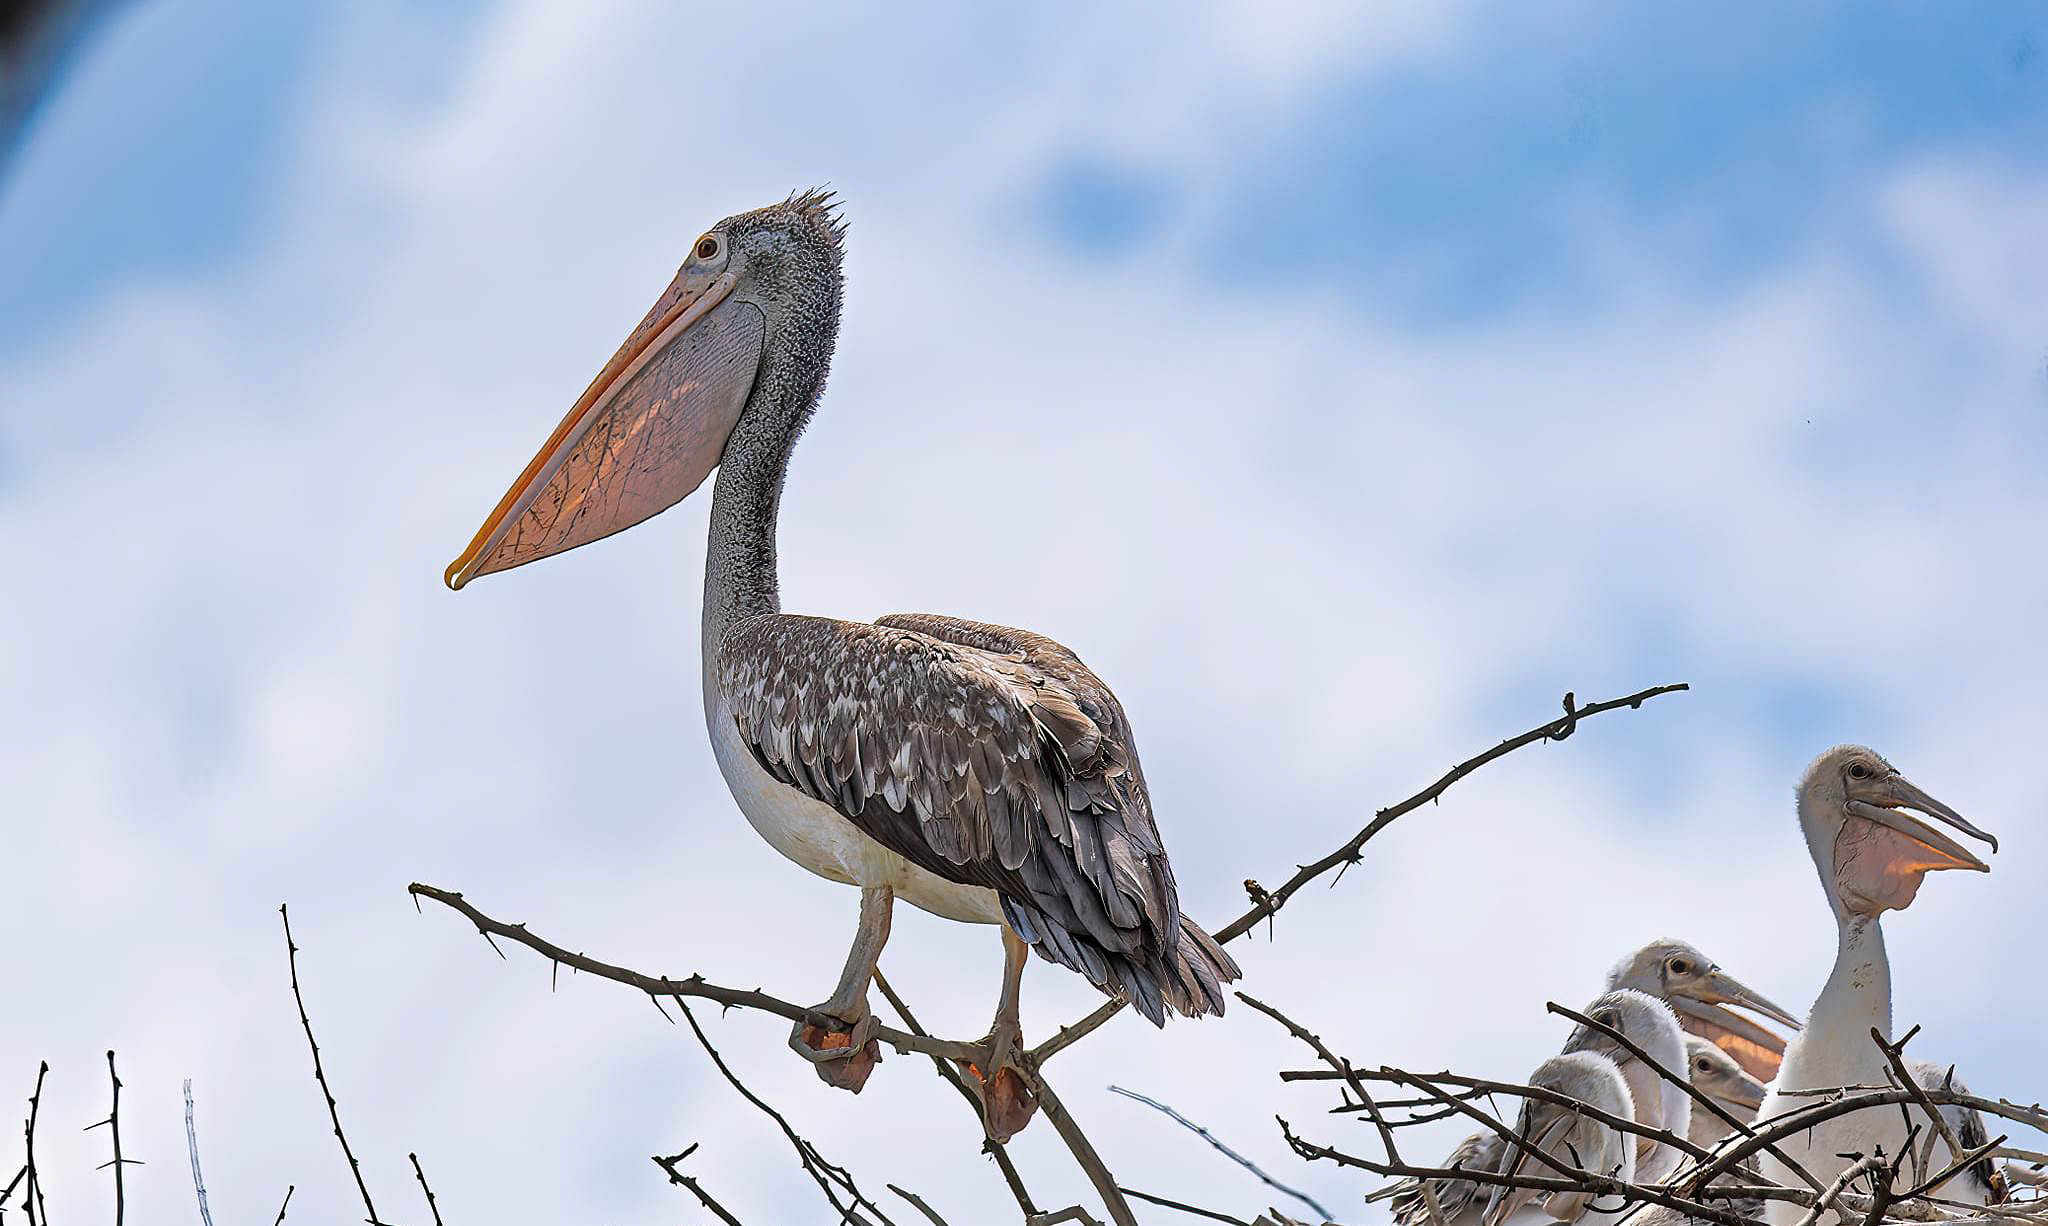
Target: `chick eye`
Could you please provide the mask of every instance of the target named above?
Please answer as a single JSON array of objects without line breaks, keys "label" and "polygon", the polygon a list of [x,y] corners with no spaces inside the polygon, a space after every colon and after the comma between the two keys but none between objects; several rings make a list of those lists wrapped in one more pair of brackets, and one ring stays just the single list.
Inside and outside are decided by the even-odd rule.
[{"label": "chick eye", "polygon": [[716,236],[706,234],[698,243],[695,248],[695,256],[701,261],[706,261],[716,258],[722,246]]},{"label": "chick eye", "polygon": [[1701,1059],[1696,1063],[1695,1068],[1701,1072],[1707,1072],[1711,1070],[1711,1065],[1709,1061],[1705,1059]]},{"label": "chick eye", "polygon": [[1866,779],[1870,773],[1868,766],[1861,762],[1855,762],[1850,765],[1848,773],[1851,778],[1858,779]]},{"label": "chick eye", "polygon": [[1682,957],[1677,957],[1670,960],[1667,965],[1670,972],[1675,975],[1687,975],[1692,968],[1688,960]]}]

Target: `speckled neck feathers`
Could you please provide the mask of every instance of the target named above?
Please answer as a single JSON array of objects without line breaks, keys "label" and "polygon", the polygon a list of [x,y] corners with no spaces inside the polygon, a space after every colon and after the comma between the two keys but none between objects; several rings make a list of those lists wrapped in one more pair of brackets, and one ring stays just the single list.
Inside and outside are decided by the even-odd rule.
[{"label": "speckled neck feathers", "polygon": [[843,285],[839,251],[845,227],[833,214],[830,194],[811,192],[733,220],[730,230],[736,243],[771,229],[796,240],[751,256],[769,328],[756,386],[726,446],[716,480],[706,560],[703,630],[707,658],[730,624],[746,616],[779,611],[776,534],[780,498],[790,456],[823,391],[838,331]]}]

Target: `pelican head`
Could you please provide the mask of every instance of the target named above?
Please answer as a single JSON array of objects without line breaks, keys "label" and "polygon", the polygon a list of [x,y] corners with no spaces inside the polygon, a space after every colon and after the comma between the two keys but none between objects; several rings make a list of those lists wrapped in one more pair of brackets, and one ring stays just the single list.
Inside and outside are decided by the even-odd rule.
[{"label": "pelican head", "polygon": [[[1568,1166],[1631,1183],[1637,1180],[1636,1148],[1620,1130],[1565,1106],[1525,1098],[1517,1122],[1517,1133],[1529,1144]],[[1560,1093],[1616,1117],[1632,1120],[1636,1117],[1625,1076],[1612,1059],[1592,1051],[1568,1052],[1547,1060],[1532,1073],[1528,1084]],[[1597,1203],[1591,1194],[1495,1186],[1483,1215],[1483,1226],[1500,1226],[1513,1220],[1534,1224],[1546,1220],[1568,1223],[1576,1221]],[[1505,1174],[1555,1175],[1551,1169],[1514,1147],[1503,1158]]]},{"label": "pelican head", "polygon": [[[1645,992],[1625,988],[1605,993],[1582,1010],[1586,1016],[1621,1033],[1663,1068],[1678,1076],[1686,1066],[1684,1035],[1670,1006]],[[1582,1024],[1575,1028],[1565,1044],[1564,1052],[1593,1052],[1610,1058],[1620,1070],[1631,1093],[1637,1120],[1685,1136],[1689,1129],[1693,1104],[1690,1097],[1606,1034]],[[1640,1135],[1636,1140],[1638,1175],[1648,1183],[1668,1176],[1683,1156],[1676,1150]]]},{"label": "pelican head", "polygon": [[1617,964],[1608,976],[1608,989],[1633,989],[1664,1000],[1678,1015],[1682,1029],[1720,1044],[1753,1075],[1766,1081],[1774,1076],[1785,1047],[1785,1038],[1724,1006],[1735,1006],[1761,1015],[1795,1030],[1801,1025],[1793,1015],[1728,974],[1694,946],[1680,940],[1662,939],[1645,945]]},{"label": "pelican head", "polygon": [[1798,789],[1798,812],[1811,854],[1838,916],[1874,917],[1889,909],[1904,909],[1914,900],[1925,872],[1949,869],[1989,871],[1989,866],[1974,853],[1914,813],[1925,815],[1997,849],[1997,839],[1973,826],[1957,812],[1918,788],[1873,749],[1845,744],[1825,752],[1809,766]]},{"label": "pelican head", "polygon": [[[1735,1058],[1709,1039],[1696,1035],[1688,1035],[1685,1040],[1687,1056],[1686,1074],[1694,1088],[1709,1097],[1735,1117],[1746,1122],[1753,1120],[1767,1092],[1766,1084],[1749,1074]],[[1704,1110],[1696,1110],[1692,1117],[1688,1139],[1702,1146],[1719,1143],[1730,1131],[1724,1123]]]},{"label": "pelican head", "polygon": [[[670,284],[580,397],[446,573],[447,585],[458,590],[475,576],[525,564],[615,533],[670,507],[696,489],[722,460],[742,455],[781,465],[809,417],[821,388],[836,333],[842,286],[841,245],[844,231],[829,193],[813,191],[721,221],[698,237]],[[763,487],[771,499],[780,489],[780,468]]]}]

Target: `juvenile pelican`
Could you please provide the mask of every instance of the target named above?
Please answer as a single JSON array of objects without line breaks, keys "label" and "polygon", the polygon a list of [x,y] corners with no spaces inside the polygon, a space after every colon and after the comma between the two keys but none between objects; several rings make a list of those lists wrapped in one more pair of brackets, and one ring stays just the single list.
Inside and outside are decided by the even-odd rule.
[{"label": "juvenile pelican", "polygon": [[[1636,1147],[1619,1129],[1570,1108],[1524,1098],[1515,1131],[1527,1143],[1566,1166],[1632,1183],[1637,1180]],[[1529,1084],[1562,1093],[1617,1117],[1635,1120],[1628,1084],[1613,1061],[1595,1051],[1570,1052],[1547,1060],[1530,1077]],[[1604,1213],[1620,1207],[1619,1198],[1596,1198],[1587,1193],[1494,1187],[1483,1215],[1484,1226],[1538,1226],[1550,1222],[1573,1223],[1590,1210]],[[1507,1154],[1502,1174],[1555,1175],[1553,1170],[1517,1147]]]},{"label": "juvenile pelican", "polygon": [[1755,1078],[1765,1083],[1775,1076],[1786,1042],[1776,1033],[1723,1006],[1732,1005],[1755,1012],[1796,1030],[1800,1023],[1789,1012],[1732,978],[1698,949],[1681,940],[1665,939],[1651,942],[1617,964],[1608,976],[1607,989],[1633,988],[1663,1000],[1675,1010],[1680,1026],[1688,1033],[1705,1037],[1729,1052]]},{"label": "juvenile pelican", "polygon": [[[1890,970],[1880,923],[1883,911],[1910,906],[1927,872],[1948,869],[1988,870],[1987,864],[1949,836],[1906,811],[1913,809],[1996,848],[1996,840],[1903,777],[1891,764],[1869,748],[1847,745],[1828,750],[1808,767],[1796,793],[1799,820],[1837,926],[1839,954],[1803,1031],[1789,1043],[1780,1072],[1759,1114],[1765,1119],[1811,1100],[1785,1097],[1786,1092],[1886,1082],[1889,1064],[1871,1040],[1872,1027],[1889,1038],[1892,1024]],[[1907,1134],[1906,1118],[1896,1108],[1870,1109],[1829,1120],[1784,1142],[1786,1151],[1824,1183],[1839,1174],[1857,1155],[1898,1154]],[[1775,1226],[1797,1221],[1803,1211],[1789,1202],[1771,1202],[1766,1215]],[[1777,1159],[1762,1155],[1763,1174],[1782,1185],[1796,1178]]]},{"label": "juvenile pelican", "polygon": [[[1738,1119],[1746,1123],[1753,1121],[1767,1091],[1766,1085],[1753,1077],[1722,1047],[1700,1035],[1687,1035],[1685,1041],[1687,1057],[1687,1076],[1693,1086]],[[1695,1108],[1692,1115],[1687,1137],[1694,1145],[1711,1149],[1734,1131],[1709,1111]]]},{"label": "juvenile pelican", "polygon": [[[1719,1006],[1731,1003],[1797,1026],[1785,1011],[1722,971],[1696,949],[1682,941],[1662,940],[1644,946],[1619,962],[1608,976],[1608,990],[1629,988],[1663,1000],[1677,1011],[1682,1026],[1689,1017],[1718,1035],[1761,1036],[1782,1048],[1783,1044],[1774,1034]],[[1456,1219],[1469,1212],[1474,1222],[1483,1208],[1483,1188],[1465,1180],[1432,1180],[1431,1187],[1449,1226],[1468,1226]],[[1493,1131],[1468,1135],[1439,1166],[1496,1171],[1505,1144]],[[1410,1179],[1390,1184],[1372,1198],[1389,1200],[1392,1216],[1400,1226],[1427,1226],[1428,1218],[1418,1181]],[[1719,1098],[1723,1089],[1739,1095],[1750,1093],[1725,1076],[1729,1067],[1756,1091],[1741,1109],[1729,1108],[1744,1119],[1752,1117],[1763,1088],[1716,1047],[1711,1086],[1702,1090]],[[1694,1128],[1720,1125],[1709,1112],[1697,1111],[1692,1116]],[[1689,1074],[1698,1085],[1699,1073]]]},{"label": "juvenile pelican", "polygon": [[[879,1057],[866,995],[898,898],[947,919],[1001,926],[1005,959],[998,1008],[978,1074],[989,1134],[1007,1138],[1035,1109],[1011,1058],[1019,1050],[1018,997],[1026,947],[1068,967],[1161,1025],[1167,1012],[1220,1015],[1236,964],[1182,912],[1125,714],[1112,692],[1066,648],[1037,634],[936,615],[898,615],[867,623],[783,614],[779,598],[775,525],[788,459],[822,392],[840,320],[842,227],[828,195],[814,191],[722,221],[701,236],[666,290],[580,398],[446,574],[451,588],[624,530],[682,500],[716,468],[701,624],[704,709],[715,756],[740,810],[771,846],[817,875],[861,888],[858,929],[836,989],[817,1009],[832,1025],[797,1025],[790,1040],[829,1083],[857,1092]],[[1060,550],[1031,538],[1026,526],[989,522],[996,563],[1043,576]],[[911,474],[876,471],[877,489]]]},{"label": "juvenile pelican", "polygon": [[[1986,1156],[1937,1188],[1937,1194],[1946,1199],[1972,1204],[1997,1204],[2007,1201],[2009,1188],[2002,1169],[1996,1160]],[[1942,1103],[1937,1108],[1965,1151],[1972,1151],[1988,1143],[1991,1138],[1984,1116],[1973,1107]],[[1908,1060],[1908,1067],[1918,1085],[1929,1091],[1945,1090],[1966,1094],[1971,1092],[1950,1067],[1926,1060]],[[1947,1160],[1937,1160],[1929,1173],[1937,1173]],[[1945,1144],[1937,1141],[1933,1149],[1945,1153]]]},{"label": "juvenile pelican", "polygon": [[[1607,1035],[1582,1024],[1569,1035],[1564,1052],[1590,1051],[1606,1056],[1616,1064],[1628,1085],[1637,1122],[1662,1128],[1678,1137],[1688,1135],[1694,1103],[1690,1096]],[[1687,1065],[1684,1038],[1672,1009],[1656,998],[1634,989],[1619,989],[1597,998],[1583,1011],[1586,1016],[1621,1033],[1659,1065],[1676,1076],[1684,1076]],[[1684,1156],[1681,1151],[1645,1136],[1635,1136],[1635,1170],[1642,1183],[1659,1183],[1675,1171]]]}]

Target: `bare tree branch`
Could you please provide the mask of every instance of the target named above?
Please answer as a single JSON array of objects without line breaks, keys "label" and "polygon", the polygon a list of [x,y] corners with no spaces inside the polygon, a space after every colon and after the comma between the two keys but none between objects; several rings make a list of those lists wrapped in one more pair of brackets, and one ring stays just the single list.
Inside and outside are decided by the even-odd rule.
[{"label": "bare tree branch", "polygon": [[651,1160],[666,1173],[671,1183],[688,1189],[705,1208],[713,1213],[728,1226],[743,1226],[740,1220],[709,1195],[695,1177],[684,1175],[677,1169],[677,1165],[697,1150],[699,1144],[693,1143],[678,1154],[666,1157],[656,1156]]},{"label": "bare tree branch", "polygon": [[1115,1226],[1137,1226],[1136,1219],[1113,1177],[1089,1140],[1042,1075],[1036,1061],[1025,1054],[1018,1058],[1018,1070],[1029,1088],[1039,1101],[1041,1109],[1090,1180]]},{"label": "bare tree branch", "polygon": [[[1373,819],[1347,842],[1321,859],[1300,867],[1279,889],[1270,890],[1249,879],[1245,885],[1253,904],[1247,912],[1212,935],[1221,944],[1234,940],[1264,920],[1270,920],[1302,887],[1334,869],[1341,870],[1361,861],[1363,846],[1393,821],[1425,804],[1437,801],[1452,785],[1474,771],[1518,749],[1540,741],[1565,739],[1576,731],[1579,719],[1626,707],[1632,711],[1651,698],[1690,689],[1686,682],[1647,688],[1627,696],[1578,708],[1571,693],[1564,695],[1565,715],[1508,739],[1456,765],[1430,785],[1402,801],[1377,811]],[[1125,1002],[1112,1000],[1075,1022],[1059,1029],[1030,1053],[1040,1064],[1121,1012]]]},{"label": "bare tree branch", "polygon": [[131,1164],[141,1164],[139,1160],[123,1158],[119,1126],[119,1104],[122,1085],[115,1067],[115,1051],[109,1050],[106,1054],[112,1090],[111,1114],[105,1119],[86,1126],[85,1131],[102,1126],[109,1126],[112,1140],[113,1158],[97,1169],[113,1168],[116,1193],[116,1226],[121,1226],[125,1218],[125,1184],[123,1166]]},{"label": "bare tree branch", "polygon": [[[517,942],[556,962],[595,976],[634,987],[654,999],[689,997],[709,1000],[728,1008],[752,1008],[806,1024],[825,1025],[833,1021],[814,1011],[762,992],[721,987],[696,974],[683,979],[647,975],[570,951],[528,931],[525,924],[506,923],[489,917],[467,902],[462,894],[415,882],[407,888],[414,897],[431,899],[462,914],[487,938],[504,937]],[[964,1061],[976,1059],[981,1053],[977,1045],[943,1040],[882,1026],[875,1036],[902,1051]]]},{"label": "bare tree branch", "polygon": [[935,1226],[948,1226],[948,1224],[922,1197],[895,1184],[891,1183],[885,1185],[891,1192],[911,1204]]},{"label": "bare tree branch", "polygon": [[1252,1174],[1264,1184],[1306,1205],[1321,1217],[1327,1219],[1331,1217],[1329,1211],[1307,1194],[1277,1181],[1255,1163],[1223,1143],[1206,1127],[1196,1123],[1165,1103],[1116,1085],[1110,1085],[1107,1089],[1158,1110],[1195,1133],[1213,1148]]},{"label": "bare tree branch", "polygon": [[1120,1191],[1129,1196],[1148,1203],[1209,1220],[1227,1223],[1237,1226],[1253,1226],[1242,1219],[1213,1210],[1144,1192],[1131,1187],[1121,1187]]},{"label": "bare tree branch", "polygon": [[[995,1162],[1025,1218],[1029,1219],[1039,1213],[1004,1145],[983,1134],[982,1150]],[[912,1034],[922,1036],[928,1034],[878,966],[873,975],[874,984],[902,1020]],[[936,1072],[963,1096],[979,1123],[981,1119],[980,1097],[966,1083],[952,1063],[936,1056],[929,1056]]]},{"label": "bare tree branch", "polygon": [[435,1195],[432,1191],[416,1153],[409,1152],[408,1157],[430,1210],[435,1226],[443,1226]]},{"label": "bare tree branch", "polygon": [[[861,1226],[867,1221],[856,1210],[865,1207],[885,1226],[895,1226],[884,1212],[860,1191],[850,1172],[824,1158],[815,1145],[797,1133],[784,1116],[740,1081],[710,1042],[683,998],[678,996],[673,998],[696,1039],[721,1074],[745,1100],[772,1119],[798,1154],[803,1169],[817,1184],[832,1207],[840,1213],[839,1221]],[[850,1203],[842,1204],[840,1194],[843,1190]]]},{"label": "bare tree branch", "polygon": [[185,1109],[185,1128],[188,1147],[188,1155],[202,1226],[213,1226],[201,1169],[196,1132],[194,1100],[190,1078],[183,1082],[183,1094]]},{"label": "bare tree branch", "polygon": [[288,906],[280,904],[280,912],[287,943],[291,988],[313,1059],[314,1073],[328,1109],[334,1132],[348,1163],[372,1226],[386,1226],[378,1216],[361,1172],[361,1168],[339,1120],[337,1103],[325,1076],[318,1045],[312,1032],[296,970],[296,955],[299,950],[293,939],[289,925]]}]

